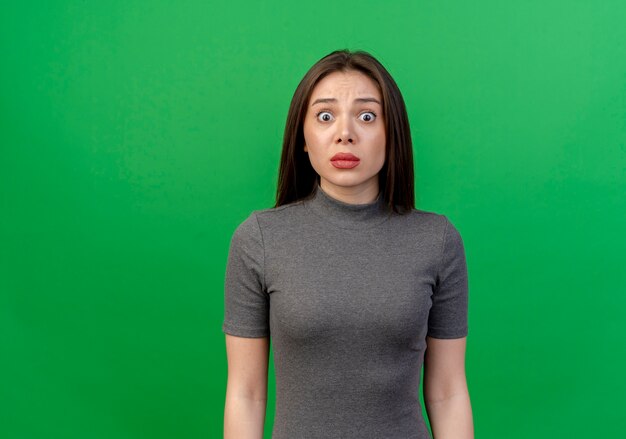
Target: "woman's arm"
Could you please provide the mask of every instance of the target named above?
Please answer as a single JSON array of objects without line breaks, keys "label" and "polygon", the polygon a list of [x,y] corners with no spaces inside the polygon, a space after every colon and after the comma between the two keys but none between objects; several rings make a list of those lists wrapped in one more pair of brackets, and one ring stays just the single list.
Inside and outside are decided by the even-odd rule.
[{"label": "woman's arm", "polygon": [[424,400],[434,439],[474,439],[472,412],[465,372],[466,337],[454,339],[438,339],[426,336],[427,346],[424,359]]},{"label": "woman's arm", "polygon": [[269,350],[269,337],[253,338],[238,337],[226,334],[226,345],[228,365],[228,374],[224,418],[224,439],[262,439],[263,436],[267,397],[267,381]]}]

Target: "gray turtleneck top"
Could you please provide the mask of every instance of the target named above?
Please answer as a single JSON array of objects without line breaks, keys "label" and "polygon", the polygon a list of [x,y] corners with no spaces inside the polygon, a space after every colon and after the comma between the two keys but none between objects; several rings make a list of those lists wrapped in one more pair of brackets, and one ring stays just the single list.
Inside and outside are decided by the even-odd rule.
[{"label": "gray turtleneck top", "polygon": [[419,403],[420,377],[426,346],[425,337],[460,338],[468,334],[468,281],[464,248],[460,234],[445,215],[415,209],[403,215],[386,211],[381,194],[372,204],[349,204],[333,198],[318,186],[311,197],[281,207],[255,211],[235,229],[231,240],[225,279],[225,309],[222,332],[241,337],[272,337],[277,396],[272,439],[423,439],[430,438]]}]

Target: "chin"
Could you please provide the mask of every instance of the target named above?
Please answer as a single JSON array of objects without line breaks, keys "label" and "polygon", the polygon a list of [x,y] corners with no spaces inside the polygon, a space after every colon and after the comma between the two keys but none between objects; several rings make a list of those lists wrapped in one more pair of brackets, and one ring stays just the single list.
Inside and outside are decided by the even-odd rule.
[{"label": "chin", "polygon": [[360,176],[351,175],[339,176],[341,177],[333,176],[329,178],[323,177],[328,183],[334,185],[334,186],[349,187],[359,186],[360,185],[368,182],[371,178],[364,178]]}]

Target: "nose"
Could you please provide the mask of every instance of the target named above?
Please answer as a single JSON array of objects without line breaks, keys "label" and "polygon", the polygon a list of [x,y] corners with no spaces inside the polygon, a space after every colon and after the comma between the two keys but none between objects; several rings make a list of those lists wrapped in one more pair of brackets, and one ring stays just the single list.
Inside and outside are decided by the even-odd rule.
[{"label": "nose", "polygon": [[355,142],[355,137],[351,123],[350,118],[341,118],[344,119],[336,124],[337,130],[335,143],[340,144],[351,144]]}]

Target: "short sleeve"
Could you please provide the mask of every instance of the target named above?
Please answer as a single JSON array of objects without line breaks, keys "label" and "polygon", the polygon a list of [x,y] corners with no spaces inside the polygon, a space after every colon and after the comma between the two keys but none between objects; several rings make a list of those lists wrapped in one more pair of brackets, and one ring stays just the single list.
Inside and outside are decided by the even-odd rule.
[{"label": "short sleeve", "polygon": [[429,314],[427,335],[434,338],[448,339],[465,337],[468,333],[468,280],[466,260],[463,242],[458,230],[444,215],[445,222],[442,245],[441,261],[432,297],[432,306]]},{"label": "short sleeve", "polygon": [[224,316],[222,331],[228,334],[243,337],[264,337],[269,336],[269,297],[265,290],[264,279],[264,249],[262,235],[256,215],[252,213],[245,221],[238,226],[231,238],[225,276],[224,291]]}]

